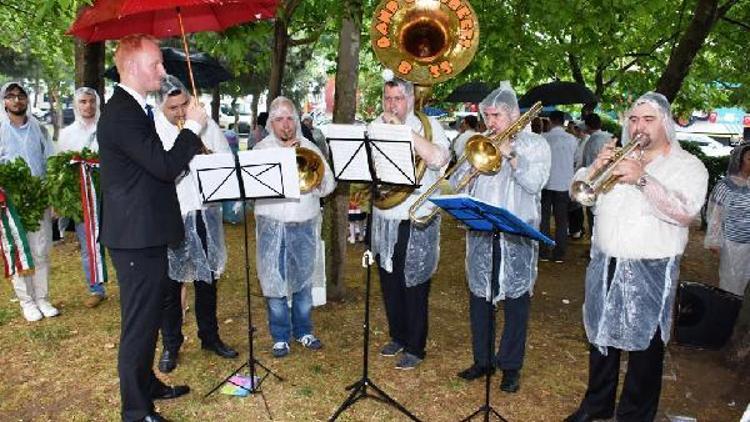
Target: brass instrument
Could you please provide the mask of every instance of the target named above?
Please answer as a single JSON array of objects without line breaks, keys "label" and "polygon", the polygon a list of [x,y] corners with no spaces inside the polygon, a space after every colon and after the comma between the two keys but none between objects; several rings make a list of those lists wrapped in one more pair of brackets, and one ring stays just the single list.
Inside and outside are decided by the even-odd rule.
[{"label": "brass instrument", "polygon": [[537,102],[525,113],[504,131],[498,134],[491,134],[487,136],[480,134],[472,136],[467,142],[463,153],[451,169],[424,192],[412,205],[408,211],[412,222],[421,225],[427,224],[438,213],[439,208],[435,207],[429,214],[423,217],[417,217],[416,213],[438,187],[444,178],[448,178],[468,160],[472,168],[456,185],[456,191],[462,191],[479,173],[486,174],[492,174],[498,172],[502,166],[502,156],[499,148],[504,144],[511,141],[515,135],[526,127],[543,109],[541,102]]},{"label": "brass instrument", "polygon": [[641,159],[643,155],[644,149],[651,140],[643,134],[639,134],[624,146],[615,150],[614,155],[608,163],[583,180],[574,182],[571,188],[571,192],[573,199],[585,206],[593,206],[599,194],[609,192],[618,181],[619,177],[613,175],[613,171],[621,161],[628,157],[637,149],[638,153],[637,159]]},{"label": "brass instrument", "polygon": [[[184,127],[185,123],[185,119],[183,118],[178,118],[175,123],[178,129],[178,131],[182,131]],[[199,154],[209,154],[213,153],[213,151],[209,149],[206,145],[201,142],[201,148],[199,152]]]},{"label": "brass instrument", "polygon": [[312,150],[308,148],[298,146],[295,149],[299,178],[300,192],[305,193],[309,192],[321,183],[325,172],[325,167],[322,160],[318,154]]},{"label": "brass instrument", "polygon": [[[424,137],[432,142],[429,119],[421,111],[430,94],[433,85],[447,80],[457,75],[469,65],[477,49],[479,40],[479,23],[475,12],[467,0],[443,1],[382,0],[375,10],[370,31],[372,47],[377,57],[385,67],[392,69],[397,77],[415,83],[415,112],[425,130]],[[386,189],[380,185],[372,202],[380,209],[388,209],[396,206],[408,198],[415,188],[406,186],[393,186]],[[416,165],[417,180],[421,180],[426,170],[425,162],[417,156]]]}]

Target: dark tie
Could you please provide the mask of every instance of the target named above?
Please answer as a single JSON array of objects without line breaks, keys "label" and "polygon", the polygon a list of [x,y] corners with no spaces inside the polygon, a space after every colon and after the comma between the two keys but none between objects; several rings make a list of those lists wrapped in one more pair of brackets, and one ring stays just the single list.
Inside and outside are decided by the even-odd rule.
[{"label": "dark tie", "polygon": [[153,107],[151,105],[147,104],[145,107],[147,116],[153,121],[154,119]]}]

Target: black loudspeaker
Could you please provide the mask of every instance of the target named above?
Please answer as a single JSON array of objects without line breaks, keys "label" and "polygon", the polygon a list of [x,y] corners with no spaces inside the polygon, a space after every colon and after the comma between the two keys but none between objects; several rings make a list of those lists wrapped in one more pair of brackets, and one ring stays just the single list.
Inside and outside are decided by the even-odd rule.
[{"label": "black loudspeaker", "polygon": [[719,349],[724,346],[731,336],[742,302],[742,298],[719,288],[696,282],[689,282],[685,281],[679,283],[677,295],[675,326],[675,341],[679,344],[710,349]]}]

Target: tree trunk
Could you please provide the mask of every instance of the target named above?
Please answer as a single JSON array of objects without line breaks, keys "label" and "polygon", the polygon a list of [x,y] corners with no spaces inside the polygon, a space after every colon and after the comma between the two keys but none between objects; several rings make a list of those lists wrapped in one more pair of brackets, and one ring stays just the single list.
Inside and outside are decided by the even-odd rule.
[{"label": "tree trunk", "polygon": [[[334,100],[333,123],[353,123],[357,106],[356,97],[358,82],[359,50],[360,50],[363,7],[362,0],[345,0],[342,4],[343,10],[338,52]],[[324,235],[328,247],[326,253],[328,288],[328,296],[333,300],[341,300],[345,292],[345,267],[347,243],[349,187],[349,183],[339,183],[333,194],[327,202],[324,216],[326,231]]]},{"label": "tree trunk", "polygon": [[103,77],[105,62],[105,47],[104,42],[100,42],[87,44],[77,39],[75,41],[75,86],[80,87],[84,86],[96,89],[103,101],[104,95],[104,81]]},{"label": "tree trunk", "polygon": [[719,0],[699,0],[693,13],[693,18],[680,38],[677,45],[673,48],[667,65],[659,79],[656,86],[656,91],[664,95],[671,103],[675,99],[689,71],[691,65],[705,42],[708,35],[718,20],[727,13],[730,8],[735,4],[737,0],[731,0],[719,6]]},{"label": "tree trunk", "polygon": [[733,334],[729,342],[727,349],[726,357],[729,362],[738,368],[743,368],[750,373],[750,283],[745,288],[743,304],[734,327]]},{"label": "tree trunk", "polygon": [[221,97],[220,86],[218,85],[212,89],[211,115],[212,119],[219,125],[219,114]]},{"label": "tree trunk", "polygon": [[272,57],[272,61],[270,73],[269,90],[269,95],[268,100],[269,102],[281,95],[281,87],[283,78],[286,59],[289,42],[288,27],[288,21],[286,16],[276,18],[274,26],[274,47]]}]

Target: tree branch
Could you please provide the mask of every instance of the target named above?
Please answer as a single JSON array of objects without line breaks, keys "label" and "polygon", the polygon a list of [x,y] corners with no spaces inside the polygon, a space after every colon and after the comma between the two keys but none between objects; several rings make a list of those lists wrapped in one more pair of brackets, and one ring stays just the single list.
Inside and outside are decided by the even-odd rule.
[{"label": "tree branch", "polygon": [[722,15],[721,19],[735,25],[739,26],[744,29],[746,30],[750,30],[750,24],[749,24],[732,19]]}]

